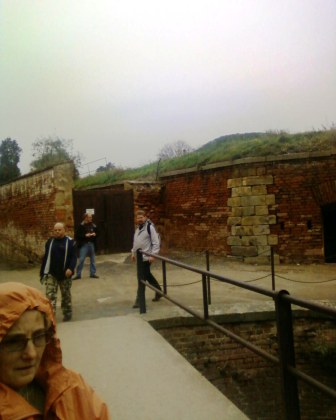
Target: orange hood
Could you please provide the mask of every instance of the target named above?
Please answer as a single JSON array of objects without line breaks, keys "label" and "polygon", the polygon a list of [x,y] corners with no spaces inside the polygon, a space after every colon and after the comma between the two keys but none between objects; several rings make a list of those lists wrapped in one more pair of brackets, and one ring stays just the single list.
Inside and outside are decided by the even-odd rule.
[{"label": "orange hood", "polygon": [[[53,311],[48,299],[37,290],[20,283],[10,282],[0,284],[0,343],[11,327],[25,311],[35,309],[45,314],[48,326],[52,332],[52,340],[46,346],[36,378],[46,391],[46,398],[43,418],[50,418],[64,420],[74,420],[78,419],[89,420],[110,420],[106,404],[101,400],[90,386],[86,384],[80,375],[62,366],[62,354],[59,340],[56,335],[56,325]],[[0,419],[17,419],[34,420],[42,418],[40,413],[15,392],[5,385],[0,383]]]},{"label": "orange hood", "polygon": [[39,370],[36,377],[45,383],[46,377],[46,373],[62,367],[62,354],[59,340],[56,335],[56,324],[55,319],[51,305],[48,299],[38,290],[17,282],[0,283],[0,343],[14,323],[15,323],[26,310],[31,310],[36,309],[45,315],[48,327],[52,330],[52,341],[47,345],[42,358]]}]

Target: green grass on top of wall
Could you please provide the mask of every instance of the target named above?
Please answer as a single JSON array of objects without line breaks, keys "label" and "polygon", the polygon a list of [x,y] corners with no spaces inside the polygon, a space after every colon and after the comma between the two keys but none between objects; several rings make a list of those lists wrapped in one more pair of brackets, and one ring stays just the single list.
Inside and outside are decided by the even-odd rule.
[{"label": "green grass on top of wall", "polygon": [[86,188],[92,186],[99,186],[113,183],[125,180],[143,180],[152,181],[157,180],[159,176],[171,171],[203,166],[207,164],[229,161],[249,157],[262,157],[272,155],[284,155],[289,153],[308,152],[315,152],[331,150],[336,148],[336,127],[327,130],[315,131],[292,134],[282,131],[276,132],[254,133],[249,133],[229,135],[220,137],[209,142],[197,149],[181,157],[169,159],[153,162],[137,168],[128,168],[130,169],[117,168],[80,178],[75,181],[75,188],[80,189]]}]

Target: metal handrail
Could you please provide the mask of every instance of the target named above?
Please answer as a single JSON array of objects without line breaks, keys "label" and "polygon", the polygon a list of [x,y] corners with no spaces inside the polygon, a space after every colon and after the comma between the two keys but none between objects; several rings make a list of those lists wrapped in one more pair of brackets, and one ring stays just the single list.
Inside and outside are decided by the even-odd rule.
[{"label": "metal handrail", "polygon": [[[145,255],[154,257],[159,260],[167,262],[171,264],[188,270],[203,275],[203,274],[209,277],[225,283],[228,283],[242,288],[248,290],[270,297],[274,299],[277,296],[278,292],[254,285],[241,281],[228,278],[210,271],[205,270],[177,261],[171,259],[160,255],[154,254],[149,253],[141,251]],[[296,305],[319,312],[336,317],[336,308],[329,307],[310,301],[302,299],[287,295],[286,298],[288,301]]]},{"label": "metal handrail", "polygon": [[[204,270],[169,258],[141,251],[140,254],[154,257],[162,261],[163,279],[163,292],[157,289],[143,280],[140,280],[143,287],[146,286],[200,320],[220,331],[245,347],[249,349],[265,359],[279,366],[281,371],[283,398],[285,415],[286,419],[300,419],[300,414],[299,399],[296,378],[300,379],[331,397],[336,399],[336,391],[299,370],[295,366],[295,359],[291,304],[315,311],[336,319],[336,309],[310,301],[290,296],[288,292],[284,290],[278,291],[268,289],[225,277],[217,274],[208,270]],[[275,309],[277,325],[279,350],[279,356],[278,358],[268,353],[208,318],[209,286],[207,282],[211,278],[226,283],[270,297],[275,301]],[[171,264],[202,275],[203,291],[203,315],[198,312],[187,307],[171,297],[167,294],[166,263]],[[146,307],[144,293],[140,301],[140,313],[146,312]]]}]

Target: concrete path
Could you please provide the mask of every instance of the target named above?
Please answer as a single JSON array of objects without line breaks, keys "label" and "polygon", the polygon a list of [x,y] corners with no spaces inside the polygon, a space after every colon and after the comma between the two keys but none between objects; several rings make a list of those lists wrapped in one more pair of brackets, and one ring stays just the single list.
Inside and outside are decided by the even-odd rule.
[{"label": "concrete path", "polygon": [[[59,298],[57,312],[58,330],[62,345],[66,366],[80,372],[108,404],[113,420],[166,420],[194,420],[241,419],[246,417],[179,354],[149,325],[149,320],[158,322],[177,317],[191,317],[186,312],[165,299],[152,303],[153,291],[147,290],[147,313],[140,316],[138,310],[132,308],[136,292],[135,265],[130,262],[129,253],[97,256],[98,279],[89,279],[88,261],[84,268],[82,280],[73,282],[72,290],[74,314],[72,322],[63,324]],[[305,265],[276,265],[276,290],[286,289],[294,296],[336,306],[336,287],[335,264]],[[239,314],[274,311],[274,300],[228,284],[212,282],[212,304],[209,309],[210,315]],[[202,314],[202,292],[200,275],[169,266],[167,271],[168,295]],[[271,290],[271,274],[269,266],[254,266],[228,260],[211,258],[211,271],[235,279],[255,284]],[[45,291],[39,282],[39,266],[26,269],[0,269],[0,282],[18,281]],[[204,257],[196,256],[182,261],[204,269]],[[161,264],[157,261],[151,269],[162,284]]]},{"label": "concrete path", "polygon": [[174,419],[185,420],[238,420],[248,418],[197,371],[144,320],[138,315],[123,316],[58,324],[58,332],[62,346],[65,366],[77,370],[107,403],[113,420],[170,420]]}]

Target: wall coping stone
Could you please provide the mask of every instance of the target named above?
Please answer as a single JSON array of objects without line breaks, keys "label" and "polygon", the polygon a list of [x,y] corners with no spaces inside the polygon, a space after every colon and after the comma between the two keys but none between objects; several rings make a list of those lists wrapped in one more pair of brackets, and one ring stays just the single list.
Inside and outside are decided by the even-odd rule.
[{"label": "wall coping stone", "polygon": [[172,177],[178,175],[182,175],[188,173],[206,171],[214,169],[218,169],[226,167],[255,163],[267,163],[275,161],[304,160],[320,158],[336,155],[336,148],[328,151],[314,152],[307,152],[293,153],[277,155],[273,155],[265,157],[251,157],[239,159],[208,164],[203,166],[198,166],[190,168],[178,170],[173,171],[165,173],[159,175],[160,179]]},{"label": "wall coping stone", "polygon": [[[210,315],[210,319],[218,324],[235,323],[245,323],[275,321],[276,319],[276,315],[275,310],[270,309],[275,306],[273,302],[264,302],[263,308],[261,305],[256,305],[255,311],[253,311],[253,305],[245,305],[245,312],[242,304],[241,312],[234,312],[235,308],[232,305],[222,305],[222,313],[214,315]],[[205,321],[194,317],[186,312],[186,316],[176,316],[160,318],[147,319],[148,322],[156,329],[183,327],[201,326],[208,325]],[[299,319],[299,318],[324,319],[331,319],[326,315],[293,306],[292,313],[294,318]],[[231,307],[232,312],[227,312],[229,309]],[[321,303],[321,301],[316,301],[316,303]]]},{"label": "wall coping stone", "polygon": [[64,161],[60,163],[53,165],[47,167],[43,169],[33,171],[22,175],[7,182],[0,184],[0,187],[2,187],[6,185],[11,184],[17,181],[21,181],[22,179],[31,177],[39,174],[45,172],[52,170],[57,167],[66,164],[70,163],[73,164],[73,161],[69,160],[71,161]]}]

